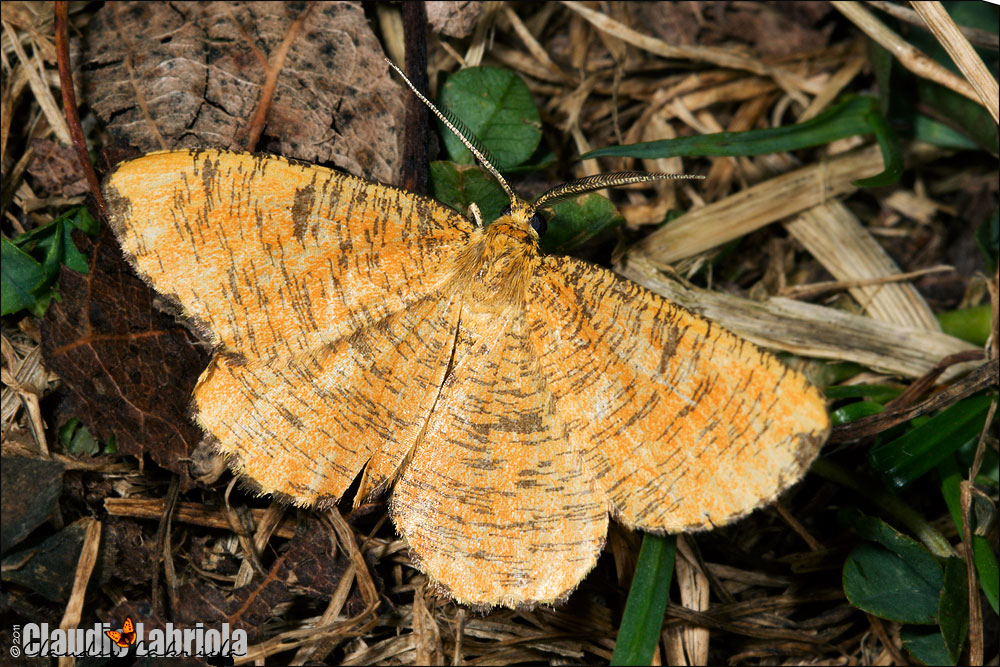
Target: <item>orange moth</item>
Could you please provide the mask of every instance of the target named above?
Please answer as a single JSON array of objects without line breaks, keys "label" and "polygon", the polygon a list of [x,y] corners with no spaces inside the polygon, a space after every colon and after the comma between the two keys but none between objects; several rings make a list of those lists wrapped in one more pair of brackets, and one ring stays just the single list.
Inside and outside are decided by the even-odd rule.
[{"label": "orange moth", "polygon": [[121,164],[105,184],[113,228],[133,265],[155,289],[174,299],[211,339],[217,351],[194,391],[195,419],[214,439],[234,470],[261,491],[301,506],[330,506],[362,475],[358,499],[391,489],[390,512],[418,567],[459,602],[481,607],[558,602],[571,592],[598,560],[611,516],[631,528],[659,532],[697,531],[731,522],[770,502],[802,476],[829,434],[825,402],[803,375],[733,334],[610,271],[579,260],[539,253],[540,209],[557,199],[587,191],[668,176],[630,172],[593,177],[555,188],[529,203],[515,196],[482,149],[430,105],[501,183],[512,201],[508,212],[486,226],[431,199],[334,171],[281,158],[213,150],[156,152]]}]

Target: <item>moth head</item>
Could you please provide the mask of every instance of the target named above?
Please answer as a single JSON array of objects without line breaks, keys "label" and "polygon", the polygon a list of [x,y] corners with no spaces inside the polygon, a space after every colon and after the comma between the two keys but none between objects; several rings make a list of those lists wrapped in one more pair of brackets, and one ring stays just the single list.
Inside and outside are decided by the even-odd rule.
[{"label": "moth head", "polygon": [[694,175],[631,171],[614,172],[587,177],[554,187],[543,193],[532,202],[527,202],[516,195],[496,166],[498,162],[470,129],[447,109],[440,110],[414,86],[397,65],[386,57],[386,62],[396,71],[412,91],[466,147],[484,167],[493,175],[510,199],[510,205],[503,210],[502,216],[527,225],[539,238],[546,232],[547,218],[539,211],[558,201],[602,189],[658,180],[695,179],[704,177]]}]

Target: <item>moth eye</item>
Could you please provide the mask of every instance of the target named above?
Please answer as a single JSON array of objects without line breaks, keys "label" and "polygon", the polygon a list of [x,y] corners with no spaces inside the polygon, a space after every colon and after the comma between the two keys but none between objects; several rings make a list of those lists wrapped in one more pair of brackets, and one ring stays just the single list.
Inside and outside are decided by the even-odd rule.
[{"label": "moth eye", "polygon": [[511,206],[507,204],[501,212],[501,216],[506,216],[510,215],[511,211]]},{"label": "moth eye", "polygon": [[535,214],[528,222],[531,227],[538,235],[540,237],[544,235],[547,229],[547,220],[539,214]]}]

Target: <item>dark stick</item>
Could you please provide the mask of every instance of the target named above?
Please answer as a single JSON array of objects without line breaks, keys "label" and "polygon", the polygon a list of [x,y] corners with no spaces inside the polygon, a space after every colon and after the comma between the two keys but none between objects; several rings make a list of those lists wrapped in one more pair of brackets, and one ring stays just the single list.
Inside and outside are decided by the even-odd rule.
[{"label": "dark stick", "polygon": [[[420,194],[427,194],[428,168],[427,142],[429,126],[429,111],[415,95],[407,94],[405,108],[405,125],[401,175],[401,186],[405,189]],[[424,2],[420,0],[415,2],[404,2],[401,7],[405,41],[405,61],[402,65],[408,77],[420,91],[428,91],[426,34],[427,18]]]},{"label": "dark stick", "polygon": [[55,42],[57,53],[57,62],[65,114],[77,156],[97,205],[100,217],[104,220],[108,219],[107,210],[98,178],[89,157],[86,142],[79,119],[69,59],[68,18],[68,9],[66,0],[60,0],[55,3]]}]

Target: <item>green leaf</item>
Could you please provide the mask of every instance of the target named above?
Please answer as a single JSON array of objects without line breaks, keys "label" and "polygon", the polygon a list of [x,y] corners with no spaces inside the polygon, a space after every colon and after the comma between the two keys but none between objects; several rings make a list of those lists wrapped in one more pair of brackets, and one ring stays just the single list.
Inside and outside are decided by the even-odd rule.
[{"label": "green leaf", "polygon": [[832,426],[837,426],[855,421],[861,418],[881,413],[885,408],[877,402],[864,400],[853,403],[834,410],[830,414],[830,418]]},{"label": "green leaf", "polygon": [[940,565],[927,549],[911,538],[897,531],[881,520],[854,511],[841,514],[860,536],[872,541],[860,544],[850,553],[843,566],[842,581],[846,596],[852,605],[874,615],[897,622],[926,624],[936,622],[943,577]]},{"label": "green leaf", "polygon": [[540,147],[528,160],[519,165],[509,168],[504,171],[504,175],[526,174],[544,171],[559,163],[557,156],[550,150],[544,149]]},{"label": "green leaf", "polygon": [[430,183],[432,196],[443,203],[467,215],[470,203],[477,203],[485,226],[500,216],[502,210],[510,203],[505,193],[493,177],[488,172],[474,165],[461,165],[450,162],[437,161],[430,164]]},{"label": "green leaf", "polygon": [[71,454],[92,456],[97,455],[101,450],[99,442],[77,418],[71,418],[60,428],[58,433],[60,441]]},{"label": "green leaf", "polygon": [[85,274],[89,269],[87,258],[79,252],[71,238],[72,229],[80,229],[93,237],[99,229],[99,225],[84,206],[69,211],[49,222],[21,235],[9,242],[4,238],[3,255],[3,314],[9,314],[27,308],[39,315],[43,313],[53,294],[52,288],[58,278],[61,265]]},{"label": "green leaf", "polygon": [[546,252],[565,252],[582,244],[600,234],[621,225],[624,220],[610,200],[596,193],[590,193],[580,197],[555,203],[552,207],[554,215],[541,239],[541,247]]},{"label": "green leaf", "polygon": [[938,632],[927,633],[908,628],[904,628],[899,632],[904,646],[918,661],[925,665],[939,665],[956,664],[949,661],[949,655],[942,634]]},{"label": "green leaf", "polygon": [[991,549],[988,540],[984,537],[973,534],[973,557],[982,590],[995,613],[1000,613],[998,609],[998,589],[1000,589],[1000,571],[996,556]]},{"label": "green leaf", "polygon": [[57,279],[60,266],[65,258],[65,242],[68,236],[65,224],[55,224],[51,235],[44,237],[42,241],[38,243],[37,249],[44,252],[43,270],[49,284],[42,283],[46,287]]},{"label": "green leaf", "polygon": [[659,536],[647,533],[644,537],[610,665],[649,665],[660,636],[672,575],[676,550],[676,536]]},{"label": "green leaf", "polygon": [[34,307],[36,303],[35,291],[45,279],[45,273],[40,263],[3,237],[0,260],[0,311],[5,315]]},{"label": "green leaf", "polygon": [[983,305],[974,307],[938,313],[936,317],[941,325],[943,332],[969,342],[980,347],[984,345],[990,333],[992,325],[991,320],[992,314],[990,305]]},{"label": "green leaf", "polygon": [[886,170],[877,176],[857,181],[858,186],[888,185],[897,181],[903,170],[902,154],[897,139],[877,107],[877,102],[873,97],[852,96],[808,121],[788,126],[742,132],[724,132],[597,149],[584,154],[581,159],[601,157],[631,157],[648,159],[681,156],[744,156],[795,150],[818,146],[849,136],[875,134],[881,148]]},{"label": "green leaf", "polygon": [[915,623],[934,623],[937,619],[939,588],[919,576],[915,569],[898,555],[883,547],[872,543],[863,543],[854,548],[844,563],[842,581],[846,597],[853,606],[879,617],[898,622]]},{"label": "green leaf", "polygon": [[65,447],[67,447],[71,441],[73,435],[80,424],[79,420],[74,417],[65,422],[58,430],[58,436],[61,444]]},{"label": "green leaf", "polygon": [[[532,95],[522,80],[514,73],[508,70],[488,67],[475,67],[461,70],[449,77],[440,94],[440,102],[459,118],[493,154],[500,164],[495,165],[500,171],[522,164],[533,154],[541,139],[540,117]],[[442,134],[447,152],[453,161],[461,163],[472,163],[474,159],[458,138],[442,126]]]},{"label": "green leaf", "polygon": [[987,411],[993,398],[987,394],[967,398],[950,406],[925,422],[892,441],[873,446],[869,453],[869,464],[879,474],[888,488],[903,488],[933,468],[944,458],[959,448],[967,441],[978,436],[984,425]]},{"label": "green leaf", "polygon": [[841,519],[847,522],[859,536],[880,544],[905,560],[916,570],[921,578],[931,582],[937,589],[942,585],[940,565],[925,547],[912,538],[898,531],[883,520],[866,515],[858,510],[843,512]]},{"label": "green leaf", "polygon": [[961,558],[953,557],[946,560],[944,568],[944,584],[940,594],[938,618],[946,649],[951,659],[949,664],[956,665],[961,655],[968,629],[969,616],[968,597],[968,582],[965,562]]}]

